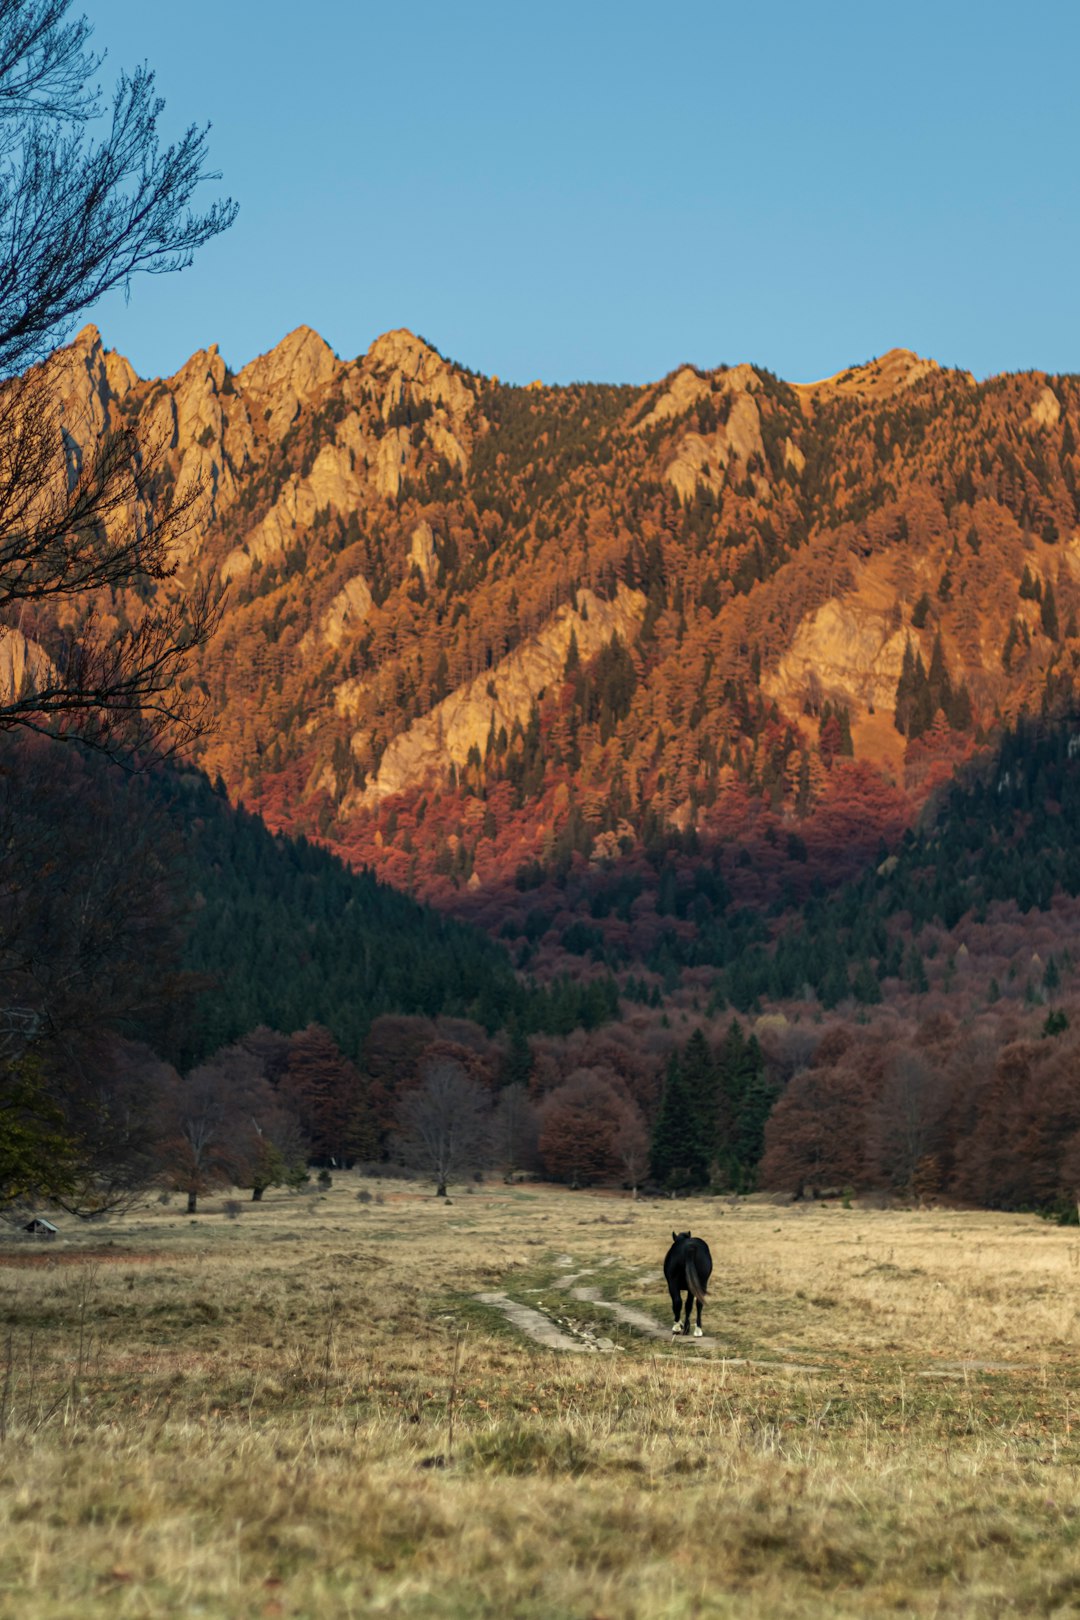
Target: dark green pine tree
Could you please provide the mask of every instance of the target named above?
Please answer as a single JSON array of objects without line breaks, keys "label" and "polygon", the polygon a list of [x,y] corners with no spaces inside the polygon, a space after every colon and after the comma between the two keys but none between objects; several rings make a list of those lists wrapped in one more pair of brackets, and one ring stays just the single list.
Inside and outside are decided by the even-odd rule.
[{"label": "dark green pine tree", "polygon": [[912,642],[909,637],[905,644],[901,671],[897,687],[895,701],[895,726],[903,734],[908,734],[911,712],[916,693],[916,655]]},{"label": "dark green pine tree", "polygon": [[974,716],[969,692],[965,683],[961,682],[960,686],[954,691],[951,703],[946,713],[950,725],[954,730],[961,731],[971,730],[974,720]]},{"label": "dark green pine tree", "polygon": [[935,705],[929,680],[920,652],[915,659],[914,690],[908,727],[908,736],[913,739],[920,737],[931,728],[935,711]]},{"label": "dark green pine tree", "polygon": [[1043,593],[1041,609],[1041,621],[1043,630],[1049,639],[1056,641],[1059,637],[1059,627],[1055,596],[1052,583],[1047,579]]},{"label": "dark green pine tree", "polygon": [[837,715],[840,728],[840,754],[844,757],[854,757],[854,744],[851,730],[850,713],[846,706],[838,710]]},{"label": "dark green pine tree", "polygon": [[952,686],[945,658],[940,632],[935,637],[932,653],[930,669],[927,677],[930,690],[930,699],[933,713],[939,708],[948,714],[952,701]]},{"label": "dark green pine tree", "polygon": [[654,1130],[651,1148],[651,1172],[656,1181],[669,1186],[701,1186],[708,1182],[711,1155],[703,1141],[697,1109],[699,1097],[695,1083],[689,1083],[677,1053],[673,1053],[669,1062],[661,1105]]},{"label": "dark green pine tree", "polygon": [[527,1086],[533,1072],[533,1055],[527,1035],[516,1019],[511,1026],[509,1044],[501,1065],[499,1075],[499,1086],[519,1084]]},{"label": "dark green pine tree", "polygon": [[757,1166],[763,1153],[764,1127],[774,1099],[766,1082],[764,1058],[756,1036],[746,1038],[737,1020],[733,1020],[717,1053],[721,1128],[720,1161],[726,1181],[737,1191],[748,1191],[755,1185]]},{"label": "dark green pine tree", "polygon": [[697,1141],[697,1159],[703,1162],[706,1180],[717,1149],[718,1076],[716,1062],[703,1032],[699,1027],[690,1038],[682,1057],[681,1068],[693,1121],[693,1128]]},{"label": "dark green pine tree", "polygon": [[737,1175],[736,1187],[741,1191],[752,1191],[757,1181],[757,1169],[764,1151],[764,1129],[775,1100],[775,1095],[766,1078],[764,1056],[756,1037],[752,1034],[744,1047],[742,1063],[742,1095],[735,1136]]},{"label": "dark green pine tree", "polygon": [[882,994],[878,979],[868,960],[864,957],[858,963],[852,984],[852,992],[856,1000],[864,1006],[882,1002]]},{"label": "dark green pine tree", "polygon": [[723,1041],[717,1051],[719,1155],[725,1178],[734,1185],[736,1181],[738,1123],[743,1099],[745,1042],[741,1025],[733,1018]]},{"label": "dark green pine tree", "polygon": [[914,942],[910,947],[905,964],[905,977],[910,987],[915,993],[922,994],[928,991],[929,985],[922,956]]},{"label": "dark green pine tree", "polygon": [[823,1007],[830,1010],[846,999],[851,992],[846,967],[838,961],[830,964],[822,974],[817,985],[817,995]]},{"label": "dark green pine tree", "polygon": [[1019,587],[1019,597],[1023,600],[1039,600],[1041,592],[1041,585],[1038,577],[1032,574],[1029,566],[1025,563]]}]

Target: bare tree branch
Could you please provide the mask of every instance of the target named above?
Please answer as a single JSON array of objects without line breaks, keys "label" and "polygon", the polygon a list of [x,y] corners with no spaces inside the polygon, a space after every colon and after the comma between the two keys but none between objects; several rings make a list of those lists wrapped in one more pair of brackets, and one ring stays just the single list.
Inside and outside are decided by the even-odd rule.
[{"label": "bare tree branch", "polygon": [[203,520],[202,486],[175,489],[164,441],[148,443],[121,421],[81,437],[61,418],[58,365],[45,362],[16,377],[13,373],[45,356],[90,304],[140,271],[157,274],[186,267],[197,249],[232,223],[236,209],[227,199],[198,212],[192,201],[206,174],[206,131],[191,127],[176,144],[161,147],[156,126],[162,109],[147,68],[118,80],[104,134],[95,141],[90,131],[103,114],[93,76],[102,60],[89,52],[86,20],[68,21],[71,0],[0,0],[0,376],[9,379],[0,389],[0,667],[19,671],[19,680],[0,681],[0,731],[16,727],[81,741],[116,754],[168,754],[206,728],[206,699],[183,678],[189,655],[213,634],[220,616],[220,598],[210,586],[168,589],[184,547]]}]

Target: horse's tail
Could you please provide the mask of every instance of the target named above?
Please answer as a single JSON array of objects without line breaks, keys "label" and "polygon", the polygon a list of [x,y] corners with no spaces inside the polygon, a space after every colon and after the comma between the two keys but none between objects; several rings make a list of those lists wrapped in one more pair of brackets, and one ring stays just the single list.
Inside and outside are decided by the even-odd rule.
[{"label": "horse's tail", "polygon": [[702,1283],[692,1257],[688,1257],[685,1264],[686,1277],[689,1288],[695,1299],[699,1304],[705,1304],[707,1283]]}]

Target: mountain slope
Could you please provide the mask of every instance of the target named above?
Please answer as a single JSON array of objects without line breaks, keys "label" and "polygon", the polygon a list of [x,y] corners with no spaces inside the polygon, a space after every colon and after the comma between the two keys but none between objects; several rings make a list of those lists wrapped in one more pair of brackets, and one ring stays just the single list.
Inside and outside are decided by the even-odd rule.
[{"label": "mountain slope", "polygon": [[[900,350],[816,384],[792,386],[746,364],[706,372],[686,365],[651,387],[511,388],[451,363],[410,332],[386,333],[359,360],[343,362],[305,328],[233,377],[215,348],[193,357],[174,379],[143,382],[88,329],[54,361],[66,430],[76,444],[123,416],[167,443],[167,478],[203,477],[207,511],[173,588],[211,574],[229,585],[223,626],[195,669],[218,718],[200,761],[273,826],[311,833],[394,883],[502,929],[541,968],[565,958],[567,931],[583,920],[591,950],[616,962],[655,957],[658,937],[682,941],[672,960],[700,959],[729,905],[836,880],[910,822],[919,804],[998,720],[1066,701],[1080,653],[1080,534],[1075,494],[1080,386],[1073,377],[1005,376],[983,384]],[[705,849],[713,877],[690,893],[679,866]],[[101,605],[117,617],[139,611],[135,596]],[[22,631],[48,649],[52,627],[44,620]]]}]

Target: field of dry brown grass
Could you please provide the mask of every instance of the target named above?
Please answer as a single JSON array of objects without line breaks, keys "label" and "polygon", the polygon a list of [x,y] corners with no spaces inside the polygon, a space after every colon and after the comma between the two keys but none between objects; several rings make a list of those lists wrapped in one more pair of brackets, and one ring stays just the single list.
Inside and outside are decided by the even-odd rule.
[{"label": "field of dry brown grass", "polygon": [[[0,1614],[26,1620],[152,1616],[618,1617],[1074,1614],[1080,1611],[1080,1243],[1076,1234],[1021,1216],[696,1202],[650,1203],[529,1186],[480,1188],[445,1205],[416,1189],[340,1176],[327,1194],[273,1194],[230,1220],[215,1201],[196,1220],[159,1203],[93,1227],[68,1223],[54,1246],[0,1238],[4,1370],[0,1378]],[[690,1227],[710,1240],[715,1262],[704,1340],[671,1340],[660,1263],[672,1227]],[[528,1307],[575,1349],[539,1345],[483,1294]],[[604,1308],[607,1300],[642,1314],[631,1324]]]}]

